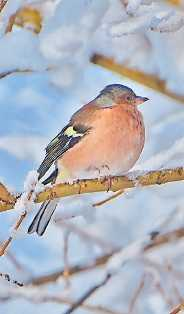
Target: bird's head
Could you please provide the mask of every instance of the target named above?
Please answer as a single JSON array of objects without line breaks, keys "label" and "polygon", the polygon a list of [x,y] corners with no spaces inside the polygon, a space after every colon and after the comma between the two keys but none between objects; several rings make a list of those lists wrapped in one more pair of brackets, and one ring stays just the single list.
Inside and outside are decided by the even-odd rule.
[{"label": "bird's head", "polygon": [[116,104],[125,104],[129,105],[130,104],[134,105],[138,105],[143,103],[148,100],[150,100],[146,97],[138,96],[134,93],[132,89],[124,85],[118,84],[113,84],[111,85],[107,85],[100,93],[95,100],[99,106],[104,107],[108,107],[112,106]]}]

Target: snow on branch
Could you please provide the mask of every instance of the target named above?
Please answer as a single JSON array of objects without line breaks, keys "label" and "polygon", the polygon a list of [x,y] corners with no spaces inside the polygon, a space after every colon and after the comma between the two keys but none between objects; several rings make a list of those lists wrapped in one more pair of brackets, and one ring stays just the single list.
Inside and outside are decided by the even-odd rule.
[{"label": "snow on branch", "polygon": [[[91,179],[79,180],[71,184],[67,184],[69,183],[55,185],[37,194],[33,202],[39,203],[47,200],[79,194],[99,192],[110,191],[116,192],[117,191],[136,187],[137,185],[142,186],[159,185],[171,182],[184,180],[184,168],[182,167],[171,169],[165,169],[153,171],[148,172],[143,174],[131,173],[126,176],[119,176],[106,178],[96,179]],[[17,200],[20,196],[14,197],[13,201],[9,201],[9,197],[7,200],[0,203],[0,211],[4,211],[12,209]],[[110,184],[108,183],[110,178]]]},{"label": "snow on branch", "polygon": [[0,3],[0,12],[1,12],[8,1],[9,0],[1,0]]},{"label": "snow on branch", "polygon": [[[168,70],[159,66],[162,58],[167,58],[166,54],[157,54],[157,50],[161,43],[167,42],[167,37],[162,37],[159,33],[173,33],[171,45],[168,49],[169,53],[169,63],[171,68],[170,58],[175,59],[182,60],[182,58],[174,58],[179,52],[174,50],[176,46],[175,39],[181,46],[183,41],[177,38],[177,31],[183,27],[184,23],[184,13],[181,7],[170,5],[178,3],[173,0],[168,1],[144,0],[131,0],[97,1],[79,0],[47,1],[25,1],[15,1],[13,6],[12,1],[8,1],[0,13],[1,17],[0,34],[2,35],[0,39],[1,59],[0,65],[3,73],[22,71],[26,69],[37,71],[44,71],[45,68],[55,66],[55,69],[49,73],[50,80],[62,88],[70,86],[79,79],[89,61],[91,56],[95,53],[99,53],[113,57],[130,65],[130,68],[137,68],[148,73],[157,73],[168,82],[170,87],[175,91],[182,94],[182,88],[180,88],[177,82],[181,82],[181,71],[182,67],[174,63],[175,71],[175,76],[166,73]],[[161,81],[157,81],[153,79],[151,84],[156,85],[158,89],[165,90],[165,83]],[[9,52],[13,45],[16,49],[13,57]],[[72,16],[70,8],[72,6],[78,9],[72,11]],[[145,79],[152,80],[148,75]],[[157,33],[155,42],[155,32]],[[183,51],[182,46],[179,51]],[[80,32],[80,39],[78,35]]]},{"label": "snow on branch", "polygon": [[143,0],[129,0],[126,9],[127,15],[120,21],[109,28],[109,34],[114,37],[118,37],[129,34],[134,33],[138,31],[142,31],[149,30],[161,32],[174,32],[180,29],[184,24],[184,17],[182,12],[178,10],[172,8],[156,1],[149,1],[145,5]]},{"label": "snow on branch", "polygon": [[184,96],[180,95],[168,90],[167,86],[165,81],[161,79],[154,75],[144,73],[139,70],[133,69],[128,67],[123,64],[121,64],[112,59],[102,55],[96,54],[91,58],[91,62],[95,64],[99,65],[111,71],[119,74],[132,80],[142,84],[171,98],[180,102],[184,102]]},{"label": "snow on branch", "polygon": [[9,283],[14,285],[18,287],[22,287],[23,285],[24,284],[16,280],[12,279],[10,275],[6,273],[0,273],[0,277],[1,279],[6,281],[9,282]]},{"label": "snow on branch", "polygon": [[184,312],[184,305],[182,302],[181,304],[174,308],[170,313],[171,314],[183,314]]},{"label": "snow on branch", "polygon": [[[150,242],[149,242],[145,245],[143,249],[144,253],[148,253],[152,250],[164,245],[171,244],[175,244],[176,242],[184,237],[184,228],[180,228],[161,234],[157,234],[157,236],[155,231],[155,237],[153,231],[151,234],[152,236]],[[69,267],[69,275],[72,276],[77,274],[81,272],[84,272],[88,270],[92,270],[107,264],[111,257],[114,256],[119,253],[121,249],[116,249],[116,250],[98,257],[92,262],[88,262],[74,265]],[[26,285],[38,286],[43,285],[57,281],[59,278],[64,276],[64,270],[62,267],[62,269],[48,273],[44,275],[39,276],[30,278],[25,284]]]},{"label": "snow on branch", "polygon": [[[157,235],[153,232],[145,236],[138,240],[134,241],[122,249],[117,252],[112,253],[112,255],[108,257],[105,262],[104,276],[100,281],[99,278],[97,283],[86,291],[75,303],[64,312],[64,314],[70,314],[85,302],[98,290],[106,285],[120,270],[124,265],[126,263],[131,260],[137,259],[145,254],[149,250],[157,246],[157,245],[166,244],[181,237],[183,237],[184,233],[183,234],[183,228],[181,229],[175,230],[162,235]],[[170,314],[180,313],[180,310],[183,309],[183,304],[176,308],[178,311],[174,310]]]}]

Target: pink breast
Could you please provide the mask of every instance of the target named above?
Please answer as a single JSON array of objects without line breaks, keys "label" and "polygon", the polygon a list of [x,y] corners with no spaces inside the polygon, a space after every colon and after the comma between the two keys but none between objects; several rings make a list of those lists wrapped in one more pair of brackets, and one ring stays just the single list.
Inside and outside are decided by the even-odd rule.
[{"label": "pink breast", "polygon": [[145,135],[144,126],[141,113],[135,107],[131,108],[123,108],[117,105],[117,108],[105,110],[103,114],[99,114],[93,123],[93,126],[90,134],[86,136],[77,144],[67,152],[64,155],[60,161],[75,177],[79,176],[81,172],[87,171],[88,169],[99,168],[104,165],[109,166],[111,176],[125,173],[135,164],[141,153],[144,145]]}]

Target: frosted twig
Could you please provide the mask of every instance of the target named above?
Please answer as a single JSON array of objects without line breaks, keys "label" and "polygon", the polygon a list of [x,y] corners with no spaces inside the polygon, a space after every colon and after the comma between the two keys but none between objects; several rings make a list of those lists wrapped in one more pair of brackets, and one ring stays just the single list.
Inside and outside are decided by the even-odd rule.
[{"label": "frosted twig", "polygon": [[[184,237],[184,228],[180,228],[166,233],[162,235],[159,235],[152,240],[144,247],[144,251],[145,253],[151,249],[153,249],[158,246],[166,244],[173,240],[176,240],[181,238]],[[70,276],[77,273],[92,270],[97,267],[103,265],[107,263],[111,256],[120,251],[120,249],[117,249],[116,251],[103,255],[97,258],[92,262],[88,262],[87,264],[83,263],[72,266],[71,265],[69,270]],[[36,286],[43,285],[48,283],[55,282],[59,277],[63,276],[64,271],[65,270],[61,269],[60,270],[52,272],[48,274],[44,275],[34,278],[30,279],[26,284],[27,285],[34,285]],[[177,275],[181,278],[181,274]]]},{"label": "frosted twig", "polygon": [[70,230],[65,230],[64,233],[64,246],[63,250],[64,260],[64,271],[63,275],[66,283],[66,287],[69,287],[70,283],[69,278],[70,274],[69,269],[70,271],[69,263],[68,252],[69,238],[71,233]]},{"label": "frosted twig", "polygon": [[164,234],[161,234],[155,237],[154,236],[154,240],[145,246],[144,251],[146,251],[152,248],[159,246],[163,244],[170,243],[173,241],[173,242],[182,237],[184,237],[184,228],[179,228],[172,231],[168,232]]},{"label": "frosted twig", "polygon": [[162,33],[166,33],[175,32],[179,30],[183,27],[184,23],[184,16],[183,16],[176,14],[167,21],[163,23],[162,24],[162,20],[158,25],[154,26],[152,26],[150,27],[152,31],[156,31]]},{"label": "frosted twig", "polygon": [[30,269],[26,266],[22,264],[12,252],[8,251],[7,253],[6,251],[6,256],[11,262],[17,270],[28,274],[30,275],[32,273]]},{"label": "frosted twig", "polygon": [[59,217],[56,221],[56,224],[61,225],[61,227],[67,228],[67,229],[76,234],[85,241],[91,242],[97,245],[103,249],[103,250],[105,249],[111,252],[115,249],[114,248],[112,244],[107,242],[107,241],[101,239],[101,238],[94,234],[91,234],[85,230],[84,230],[76,225],[70,222],[63,221],[63,219],[59,219]]},{"label": "frosted twig", "polygon": [[[127,246],[127,247],[122,249],[118,252],[113,254],[110,258],[108,258],[105,269],[105,279],[104,279],[99,283],[90,288],[74,305],[67,310],[64,314],[70,314],[92,295],[97,290],[105,285],[109,280],[113,276],[114,276],[127,261],[134,259],[141,256],[142,255],[140,254],[145,252],[159,243],[160,244],[166,243],[171,239],[170,236],[172,234],[167,234],[163,235],[164,239],[162,238],[161,237],[161,241],[156,242],[157,237],[153,241],[151,234],[150,234],[137,241],[135,241]],[[170,298],[167,297],[163,288],[158,280],[157,281],[156,279],[155,284],[158,290],[162,296],[171,307],[171,302]],[[178,232],[180,236],[183,235],[184,230],[182,230],[181,235],[179,231]],[[159,239],[161,236],[158,236]],[[176,230],[175,233],[177,233]]]},{"label": "frosted twig", "polygon": [[96,292],[96,290],[97,290],[107,284],[108,281],[110,280],[111,276],[112,275],[108,274],[107,275],[100,283],[95,285],[86,292],[82,297],[77,300],[79,301],[74,302],[72,306],[62,314],[70,314],[72,313],[83,304],[86,300],[90,298],[90,296]]},{"label": "frosted twig", "polygon": [[157,121],[152,124],[151,123],[150,129],[151,127],[151,132],[159,134],[158,133],[163,130],[168,124],[175,123],[180,123],[178,122],[184,120],[184,112],[177,109],[176,111],[172,112],[161,118]]},{"label": "frosted twig", "polygon": [[181,303],[181,304],[174,308],[170,313],[171,314],[183,314],[184,308],[184,303]]},{"label": "frosted twig", "polygon": [[[3,256],[5,253],[7,249],[11,243],[13,239],[13,235],[10,235],[7,240],[3,241],[5,242],[1,244],[0,247],[0,256]],[[21,225],[27,214],[27,211],[24,211],[20,216],[17,221],[14,227],[13,228],[14,231],[16,232],[19,228]]]},{"label": "frosted twig", "polygon": [[[16,287],[16,290],[12,288],[8,290],[6,294],[3,291],[3,295],[0,294],[0,301],[4,301],[3,302],[15,299],[24,299],[33,303],[47,303],[45,302],[53,303],[64,304],[72,306],[75,303],[72,299],[67,297],[61,296],[61,293],[57,294],[55,293],[53,294],[45,293],[41,291],[34,288],[29,288],[22,287],[24,288],[18,289]],[[80,306],[81,308],[91,312],[103,314],[124,314],[121,312],[122,313],[117,312],[105,307],[96,305],[86,304],[81,304]]]},{"label": "frosted twig", "polygon": [[[112,255],[115,252],[111,252],[111,253],[106,254],[98,257],[93,260],[95,261],[88,261],[85,263],[84,261],[83,263],[71,266],[70,267],[69,271],[70,275],[71,276],[78,273],[92,270],[98,267],[99,266],[104,265]],[[39,276],[35,278],[30,279],[26,284],[27,285],[31,285],[38,286],[57,281],[59,277],[63,276],[64,274],[64,269],[59,269],[61,270],[55,271],[45,275]]]},{"label": "frosted twig", "polygon": [[47,68],[46,68],[41,71],[37,70],[39,71],[36,71],[32,69],[26,68],[28,69],[13,69],[5,72],[1,72],[0,75],[0,79],[2,79],[9,75],[14,74],[20,73],[25,74],[33,73],[46,72],[53,70],[55,69],[53,67],[49,67]]},{"label": "frosted twig", "polygon": [[124,263],[130,259],[137,257],[140,253],[144,251],[145,241],[147,241],[150,236],[147,236],[142,239],[138,241],[136,241],[129,245],[125,248],[116,253],[111,257],[110,258],[105,268],[105,274],[103,280],[91,287],[87,292],[83,294],[83,296],[76,301],[64,314],[71,314],[75,310],[97,291],[100,288],[107,284],[112,277],[113,276],[117,273]]},{"label": "frosted twig", "polygon": [[21,287],[23,286],[23,283],[18,282],[18,281],[11,278],[9,274],[5,273],[0,273],[0,277],[4,280],[16,286]]},{"label": "frosted twig", "polygon": [[144,273],[143,276],[133,296],[131,300],[129,308],[128,313],[132,313],[134,309],[139,296],[143,289],[145,284],[145,279],[146,275]]},{"label": "frosted twig", "polygon": [[126,7],[126,12],[131,15],[134,15],[143,1],[144,0],[129,0]]},{"label": "frosted twig", "polygon": [[9,0],[1,0],[0,3],[0,13],[2,11],[8,1]]},{"label": "frosted twig", "polygon": [[8,23],[5,29],[5,34],[6,34],[12,31],[13,26],[15,22],[16,17],[16,13],[14,14],[12,14],[9,18]]},{"label": "frosted twig", "polygon": [[152,169],[156,168],[159,169],[163,168],[163,165],[165,165],[175,156],[183,150],[184,142],[184,137],[181,137],[172,144],[172,146],[167,149],[163,150],[160,152],[156,154],[147,160],[138,165],[137,165],[136,169],[141,170],[146,168],[147,169]]},{"label": "frosted twig", "polygon": [[118,197],[124,193],[124,189],[122,189],[118,191],[111,196],[103,200],[93,204],[93,207],[97,207],[101,206],[110,201]]},{"label": "frosted twig", "polygon": [[3,242],[0,247],[0,256],[4,255],[7,249],[10,245],[14,237],[21,226],[24,220],[27,215],[28,210],[35,197],[35,193],[34,195],[36,185],[38,181],[38,173],[36,172],[31,172],[31,170],[28,174],[24,183],[24,189],[25,191],[17,201],[15,205],[15,210],[21,211],[21,213],[12,229],[12,231],[8,239]]},{"label": "frosted twig", "polygon": [[158,291],[164,300],[167,305],[171,308],[173,307],[173,303],[170,297],[168,296],[167,295],[165,291],[160,282],[157,282],[155,285],[156,291]]}]

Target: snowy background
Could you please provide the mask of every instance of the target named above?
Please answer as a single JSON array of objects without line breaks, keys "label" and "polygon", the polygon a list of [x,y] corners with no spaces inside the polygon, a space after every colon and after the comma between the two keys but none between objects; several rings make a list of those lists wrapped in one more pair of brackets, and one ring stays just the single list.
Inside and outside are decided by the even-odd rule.
[{"label": "snowy background", "polygon": [[[126,84],[138,94],[151,99],[139,108],[143,114],[146,128],[146,142],[142,155],[133,170],[153,170],[178,166],[183,166],[184,154],[184,113],[182,104],[143,86],[121,77],[90,63],[90,56],[94,53],[101,53],[129,66],[148,73],[155,74],[166,81],[168,88],[179,94],[184,94],[183,85],[184,81],[183,42],[183,11],[159,1],[124,1],[125,7],[122,1],[71,0],[38,2],[33,5],[43,14],[43,28],[39,34],[35,34],[32,30],[15,26],[12,31],[4,35],[4,31],[11,15],[21,6],[32,1],[8,1],[2,12],[0,47],[0,72],[23,70],[33,70],[29,73],[14,73],[0,79],[0,180],[12,191],[22,191],[25,178],[29,170],[37,168],[43,157],[46,144],[64,127],[72,114],[85,103],[94,98],[105,85],[115,83]],[[0,313],[20,314],[25,313],[64,313],[69,303],[74,302],[91,287],[102,281],[106,272],[114,266],[118,270],[107,283],[96,291],[86,303],[89,307],[79,307],[75,312],[81,314],[85,313],[118,314],[130,313],[153,314],[166,314],[182,300],[184,294],[183,239],[161,246],[137,256],[128,251],[125,263],[118,268],[118,257],[113,261],[90,270],[71,275],[67,280],[62,276],[47,285],[26,286],[34,278],[66,268],[65,247],[68,236],[68,265],[92,265],[96,258],[128,246],[144,237],[152,231],[157,230],[163,233],[183,227],[184,211],[183,182],[145,188],[138,186],[116,199],[98,208],[90,216],[88,201],[94,199],[103,200],[108,194],[103,193],[94,196],[63,199],[55,217],[59,217],[60,209],[79,206],[82,198],[86,207],[85,217],[76,217],[57,226],[53,221],[44,236],[40,238],[35,235],[27,235],[26,231],[36,208],[27,217],[21,232],[13,242],[8,255],[0,258],[0,272],[9,274],[11,278],[24,283],[25,287],[19,287],[0,279]],[[18,214],[10,211],[0,214],[0,240],[5,239]],[[138,247],[135,243],[134,254]],[[165,32],[160,34],[161,27]]]}]

